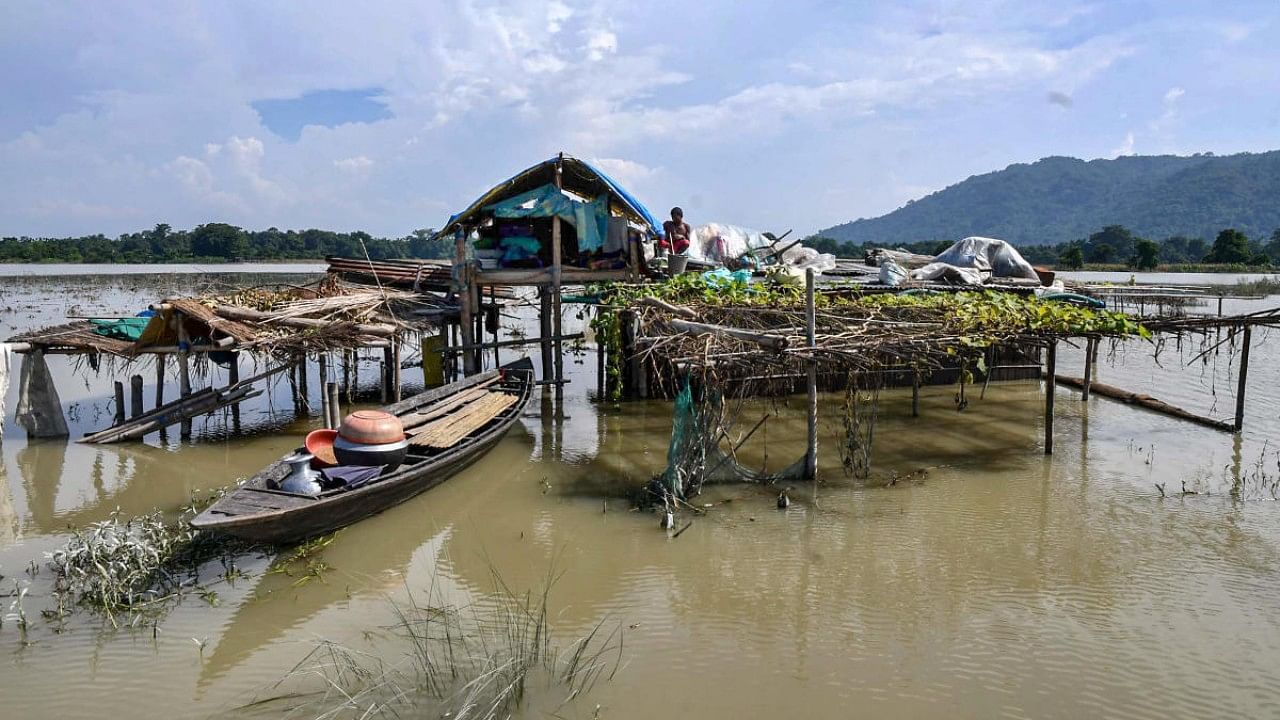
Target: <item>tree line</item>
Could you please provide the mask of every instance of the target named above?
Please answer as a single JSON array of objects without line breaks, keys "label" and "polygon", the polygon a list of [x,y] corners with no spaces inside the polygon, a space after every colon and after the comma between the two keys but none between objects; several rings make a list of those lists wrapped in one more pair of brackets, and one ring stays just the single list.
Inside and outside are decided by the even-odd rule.
[{"label": "tree line", "polygon": [[361,231],[345,233],[314,229],[283,231],[275,228],[253,231],[224,223],[207,223],[188,230],[176,230],[162,222],[151,229],[110,238],[101,234],[62,238],[7,237],[0,239],[0,262],[29,263],[161,263],[184,262],[238,262],[318,259],[330,255],[363,257],[366,253],[373,259],[404,257],[431,258],[453,257],[453,241],[432,241],[433,229],[420,229],[402,238],[377,238]]},{"label": "tree line", "polygon": [[[1139,237],[1122,225],[1109,225],[1085,238],[1057,244],[1017,246],[1018,251],[1030,262],[1067,269],[1077,269],[1090,265],[1122,265],[1139,270],[1151,270],[1163,265],[1226,265],[1264,267],[1280,265],[1280,229],[1275,230],[1267,239],[1253,239],[1235,228],[1222,229],[1212,243],[1198,237],[1174,236],[1158,240]],[[814,235],[803,241],[807,246],[845,258],[862,258],[873,248],[885,247],[884,243],[866,242],[857,244]],[[953,244],[952,240],[913,242],[900,246],[912,252],[935,256]]]}]

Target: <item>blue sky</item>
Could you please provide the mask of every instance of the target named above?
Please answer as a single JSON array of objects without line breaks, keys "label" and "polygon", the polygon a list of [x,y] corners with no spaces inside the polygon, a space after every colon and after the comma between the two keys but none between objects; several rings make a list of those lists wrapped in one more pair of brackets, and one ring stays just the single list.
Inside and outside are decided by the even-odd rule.
[{"label": "blue sky", "polygon": [[658,212],[679,203],[693,223],[714,221],[805,233],[851,219],[874,216],[966,177],[1053,154],[1092,158],[1129,154],[1264,151],[1280,146],[1280,2],[790,2],[487,2],[263,2],[121,3],[10,1],[0,28],[0,98],[0,235],[119,234],[166,222],[179,228],[218,220],[250,227],[364,229],[381,236],[438,226],[488,186],[559,150],[595,160]]}]

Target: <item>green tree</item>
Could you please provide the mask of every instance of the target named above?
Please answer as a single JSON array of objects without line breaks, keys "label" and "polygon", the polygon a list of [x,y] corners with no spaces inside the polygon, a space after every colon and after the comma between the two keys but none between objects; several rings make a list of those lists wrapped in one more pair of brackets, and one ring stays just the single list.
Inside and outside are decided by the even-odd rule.
[{"label": "green tree", "polygon": [[198,257],[232,259],[248,256],[248,241],[246,233],[239,227],[223,223],[209,223],[197,227],[191,231],[191,251]]},{"label": "green tree", "polygon": [[1062,252],[1058,258],[1058,263],[1065,268],[1072,269],[1078,269],[1084,266],[1084,257],[1083,252],[1078,245],[1071,245]]},{"label": "green tree", "polygon": [[1248,237],[1243,233],[1233,228],[1229,228],[1221,231],[1218,235],[1209,254],[1204,257],[1204,262],[1228,264],[1233,263],[1248,263],[1252,261],[1253,255],[1250,250]]},{"label": "green tree", "polygon": [[1160,251],[1160,245],[1153,241],[1146,239],[1139,239],[1135,246],[1135,254],[1131,263],[1139,270],[1154,270],[1157,266],[1159,261]]},{"label": "green tree", "polygon": [[1120,225],[1109,225],[1089,236],[1085,243],[1084,250],[1085,257],[1088,262],[1104,263],[1111,262],[1118,258],[1129,258],[1135,253],[1136,239],[1128,228]]}]

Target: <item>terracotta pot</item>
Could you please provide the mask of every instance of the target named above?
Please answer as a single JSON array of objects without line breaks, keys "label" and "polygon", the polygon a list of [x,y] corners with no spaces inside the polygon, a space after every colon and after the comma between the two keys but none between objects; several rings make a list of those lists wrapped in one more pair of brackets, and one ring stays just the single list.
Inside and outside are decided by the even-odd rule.
[{"label": "terracotta pot", "polygon": [[336,465],[337,461],[334,454],[333,445],[338,435],[337,431],[330,429],[318,429],[310,432],[305,438],[305,448],[316,457],[312,462],[312,467],[326,467]]},{"label": "terracotta pot", "polygon": [[402,423],[397,417],[385,412],[374,410],[360,410],[350,414],[344,419],[338,432],[340,437],[354,444],[369,445],[381,445],[400,442],[406,438]]}]

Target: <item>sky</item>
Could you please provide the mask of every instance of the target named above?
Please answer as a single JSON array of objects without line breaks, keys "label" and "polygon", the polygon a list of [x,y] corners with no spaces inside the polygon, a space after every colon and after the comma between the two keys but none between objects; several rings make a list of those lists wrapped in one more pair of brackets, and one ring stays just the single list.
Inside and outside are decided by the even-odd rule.
[{"label": "sky", "polygon": [[437,226],[496,182],[560,151],[596,162],[660,215],[679,204],[693,224],[713,221],[802,234],[861,217],[874,217],[970,176],[1051,155],[1104,159],[1121,155],[1255,152],[1280,148],[1280,1],[1105,2],[968,0],[953,2],[615,2],[608,0],[289,2],[224,0],[182,3],[7,0],[0,27],[0,236],[118,235],[166,223],[180,229],[218,220],[256,229],[313,227],[394,237]]}]

